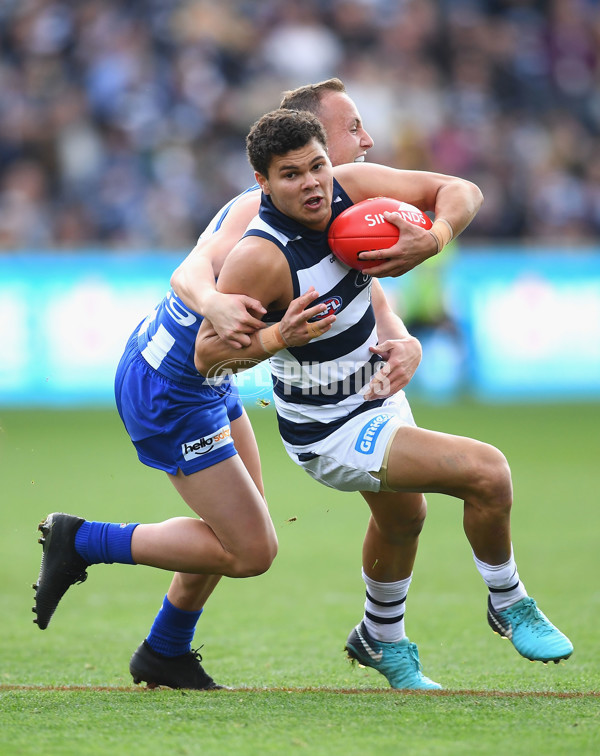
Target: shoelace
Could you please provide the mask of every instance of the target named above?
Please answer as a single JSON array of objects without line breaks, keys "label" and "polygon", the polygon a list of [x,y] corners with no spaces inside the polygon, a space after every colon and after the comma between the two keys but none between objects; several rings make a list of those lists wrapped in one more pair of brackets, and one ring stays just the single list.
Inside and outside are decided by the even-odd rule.
[{"label": "shoelace", "polygon": [[394,653],[404,656],[406,655],[410,658],[418,672],[421,672],[422,666],[418,654],[418,649],[416,644],[411,642],[406,646],[401,647],[396,645],[393,648]]},{"label": "shoelace", "polygon": [[518,608],[516,612],[513,621],[515,626],[524,623],[529,623],[533,633],[539,637],[547,635],[552,633],[552,628],[549,624],[545,623],[535,603],[532,601],[531,603],[527,602],[524,606]]},{"label": "shoelace", "polygon": [[417,645],[414,643],[410,643],[408,649],[409,647],[409,652],[418,672],[421,672],[422,666],[418,654]]}]

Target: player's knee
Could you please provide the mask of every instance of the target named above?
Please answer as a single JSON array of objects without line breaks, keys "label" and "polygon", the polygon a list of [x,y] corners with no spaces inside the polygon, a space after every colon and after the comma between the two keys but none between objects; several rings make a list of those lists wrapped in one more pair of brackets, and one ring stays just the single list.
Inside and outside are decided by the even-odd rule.
[{"label": "player's knee", "polygon": [[277,544],[276,542],[253,556],[253,558],[248,567],[250,571],[250,576],[257,576],[266,572],[271,566],[277,554]]},{"label": "player's knee", "polygon": [[426,515],[426,501],[424,495],[402,495],[399,503],[394,512],[393,516],[386,515],[383,520],[374,514],[373,519],[381,537],[393,544],[399,545],[418,538],[424,526]]},{"label": "player's knee", "polygon": [[420,496],[419,499],[412,508],[404,512],[401,523],[403,532],[413,537],[418,537],[420,534],[424,526],[426,515],[426,501],[424,496]]},{"label": "player's knee", "polygon": [[415,517],[416,522],[419,528],[419,533],[420,533],[424,525],[427,513],[427,502],[425,496],[421,495],[417,511],[416,510]]},{"label": "player's knee", "polygon": [[265,573],[271,566],[277,554],[278,548],[278,542],[274,533],[262,539],[258,540],[238,559],[234,569],[233,577],[254,577]]},{"label": "player's knee", "polygon": [[259,576],[265,573],[270,567],[274,558],[269,555],[265,554],[242,561],[231,577],[243,578]]},{"label": "player's knee", "polygon": [[[415,536],[419,536],[423,529],[425,521],[426,515],[426,506],[423,506],[415,515],[413,519],[412,526],[413,532]],[[425,498],[423,496],[423,502],[425,502]]]},{"label": "player's knee", "polygon": [[503,453],[493,446],[484,444],[476,466],[476,485],[479,496],[491,506],[500,509],[510,509],[512,501],[512,481],[510,468]]}]

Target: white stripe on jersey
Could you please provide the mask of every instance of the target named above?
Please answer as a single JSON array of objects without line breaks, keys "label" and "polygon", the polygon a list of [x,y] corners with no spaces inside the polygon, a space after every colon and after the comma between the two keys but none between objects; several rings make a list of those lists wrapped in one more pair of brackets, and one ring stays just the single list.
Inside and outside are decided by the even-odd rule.
[{"label": "white stripe on jersey", "polygon": [[283,401],[280,397],[274,395],[274,404],[279,415],[284,419],[299,425],[316,422],[327,424],[348,416],[359,406],[367,408],[362,395],[352,394],[336,404],[315,405]]},{"label": "white stripe on jersey", "polygon": [[[345,379],[366,365],[369,360],[364,360],[364,349],[361,347],[341,358],[329,363],[300,363],[291,359],[285,360],[286,351],[279,352],[275,357],[283,356],[277,368],[274,364],[274,358],[270,359],[273,377],[282,381],[283,385],[292,385],[303,390],[308,396],[312,389],[334,383],[342,386]],[[283,400],[275,393],[274,400],[277,411],[282,418],[297,423],[307,423],[316,421],[326,423],[342,418],[364,403],[362,393],[350,395],[336,403],[314,405],[307,403],[298,403],[291,400]],[[370,343],[376,343],[376,328],[370,335]]]},{"label": "white stripe on jersey", "polygon": [[175,337],[167,331],[167,330],[161,323],[156,331],[149,340],[146,347],[141,351],[141,355],[154,369],[158,369],[165,357],[169,352],[175,343]]},{"label": "white stripe on jersey", "polygon": [[[326,292],[342,280],[347,274],[348,270],[340,264],[332,263],[329,257],[325,257],[315,264],[309,267],[295,271],[298,279],[300,294],[304,293],[309,289],[311,285],[320,293]],[[273,233],[269,226],[269,233]]]},{"label": "white stripe on jersey", "polygon": [[261,231],[277,239],[282,246],[286,246],[291,241],[288,236],[269,225],[259,217],[255,217],[251,222],[247,228],[250,229]]},{"label": "white stripe on jersey", "polygon": [[[270,359],[272,376],[286,384],[294,386],[304,390],[314,387],[323,386],[337,381],[341,383],[348,376],[363,368],[370,361],[371,353],[366,356],[362,345],[342,357],[331,361],[311,362],[298,362],[285,350],[279,352]],[[374,328],[369,337],[369,343],[376,343],[376,328]]]}]

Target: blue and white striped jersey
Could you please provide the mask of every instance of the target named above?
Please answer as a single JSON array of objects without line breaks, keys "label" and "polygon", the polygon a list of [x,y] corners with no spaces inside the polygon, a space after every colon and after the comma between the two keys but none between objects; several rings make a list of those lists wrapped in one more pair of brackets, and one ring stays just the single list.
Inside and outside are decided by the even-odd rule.
[{"label": "blue and white striped jersey", "polygon": [[[327,309],[319,318],[334,313],[337,319],[329,331],[305,346],[288,348],[277,353],[270,359],[275,401],[282,440],[293,450],[304,451],[308,445],[324,438],[344,423],[350,417],[382,404],[384,399],[365,402],[361,392],[374,374],[382,358],[369,352],[369,347],[377,342],[375,317],[371,302],[371,276],[346,267],[331,254],[326,233],[312,230],[277,211],[269,196],[263,195],[259,216],[252,221],[245,234],[265,238],[275,243],[286,257],[292,275],[294,298],[313,285],[320,295],[314,303],[325,302]],[[334,180],[332,220],[353,203],[338,182]],[[280,313],[271,315],[271,320],[280,317]]]},{"label": "blue and white striped jersey", "polygon": [[170,289],[158,305],[138,327],[137,332],[138,347],[143,358],[159,373],[177,382],[195,386],[204,384],[206,380],[196,369],[194,363],[194,353],[196,337],[202,320],[202,316],[186,307],[178,296]]}]

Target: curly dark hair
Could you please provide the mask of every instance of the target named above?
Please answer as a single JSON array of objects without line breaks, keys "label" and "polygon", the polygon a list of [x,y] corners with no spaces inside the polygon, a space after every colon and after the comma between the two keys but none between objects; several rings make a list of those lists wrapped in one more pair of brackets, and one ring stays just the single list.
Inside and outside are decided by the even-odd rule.
[{"label": "curly dark hair", "polygon": [[316,116],[307,111],[300,111],[284,109],[279,109],[270,112],[261,117],[252,127],[246,139],[246,147],[248,158],[254,170],[266,177],[273,157],[283,155],[293,150],[301,148],[308,144],[311,140],[316,139],[327,151],[327,142],[325,132],[321,123]]}]

